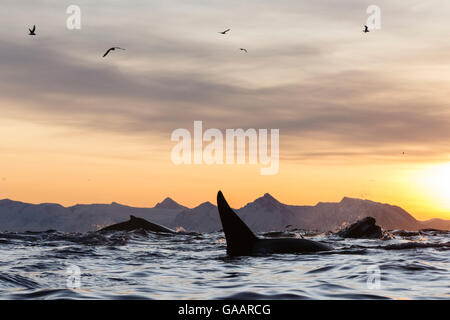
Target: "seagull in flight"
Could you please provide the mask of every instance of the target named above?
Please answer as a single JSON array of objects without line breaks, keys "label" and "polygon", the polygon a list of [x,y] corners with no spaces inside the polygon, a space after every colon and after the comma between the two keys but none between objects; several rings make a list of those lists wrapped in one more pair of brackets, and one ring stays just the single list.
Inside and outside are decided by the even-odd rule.
[{"label": "seagull in flight", "polygon": [[32,29],[29,29],[29,35],[31,36],[35,36],[36,34],[35,35],[36,28],[35,24]]},{"label": "seagull in flight", "polygon": [[365,25],[365,29],[362,31],[365,33],[367,33],[371,31],[369,30],[367,25]]},{"label": "seagull in flight", "polygon": [[123,50],[127,50],[120,47],[113,47],[109,49],[108,49],[103,56],[103,58],[107,56],[110,52],[115,50],[118,49]]},{"label": "seagull in flight", "polygon": [[248,53],[247,49],[243,48],[240,48],[240,50],[246,52],[244,53]]},{"label": "seagull in flight", "polygon": [[228,32],[232,29],[227,29],[227,30],[220,32],[219,33],[224,35],[228,33],[226,32]]}]

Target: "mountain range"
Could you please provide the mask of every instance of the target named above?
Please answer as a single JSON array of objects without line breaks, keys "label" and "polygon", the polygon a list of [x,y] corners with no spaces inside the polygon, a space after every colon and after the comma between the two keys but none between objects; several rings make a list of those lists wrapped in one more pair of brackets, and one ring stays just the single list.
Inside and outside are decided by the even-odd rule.
[{"label": "mountain range", "polygon": [[[206,232],[213,232],[221,230],[221,224],[216,206],[208,201],[194,208],[189,208],[181,205],[169,197],[152,208],[140,208],[123,205],[119,203],[78,205],[67,207],[51,203],[33,204],[5,199],[0,201],[0,231],[10,231],[14,232],[56,230],[67,232],[81,232],[94,231],[106,226],[126,220],[132,215],[175,229],[183,229],[187,231]],[[299,206],[283,204],[267,193],[261,197],[234,211],[256,232],[264,232],[285,230],[288,226],[292,228],[323,231],[334,231],[346,224],[351,223],[367,216],[372,216],[383,229],[417,230],[427,228],[450,230],[450,220],[434,219],[423,221],[417,220],[411,215],[400,207],[371,201],[344,197],[339,203],[327,203],[321,202],[313,206]]]}]

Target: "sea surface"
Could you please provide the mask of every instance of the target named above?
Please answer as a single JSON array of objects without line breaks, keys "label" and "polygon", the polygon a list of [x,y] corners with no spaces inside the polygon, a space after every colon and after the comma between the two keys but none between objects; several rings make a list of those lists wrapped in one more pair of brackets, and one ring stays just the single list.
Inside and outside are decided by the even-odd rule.
[{"label": "sea surface", "polygon": [[227,257],[225,240],[222,233],[202,234],[179,234],[173,235],[149,233],[144,231],[76,234],[49,231],[37,233],[0,233],[0,299],[450,299],[450,232],[432,231],[411,232],[397,231],[391,232],[395,238],[387,240],[345,239],[329,234],[318,234],[302,231],[276,233],[261,235],[267,237],[301,237],[322,241],[334,247],[334,251],[311,254],[296,254],[233,258]]}]

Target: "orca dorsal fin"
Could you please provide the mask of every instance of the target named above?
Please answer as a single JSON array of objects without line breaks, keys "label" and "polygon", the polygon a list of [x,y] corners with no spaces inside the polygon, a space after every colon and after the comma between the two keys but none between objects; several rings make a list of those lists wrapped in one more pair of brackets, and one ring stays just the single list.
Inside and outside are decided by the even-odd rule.
[{"label": "orca dorsal fin", "polygon": [[230,255],[243,255],[250,254],[254,243],[259,239],[230,207],[224,197],[221,191],[219,191],[217,197],[217,205],[221,221],[227,244],[227,253]]}]

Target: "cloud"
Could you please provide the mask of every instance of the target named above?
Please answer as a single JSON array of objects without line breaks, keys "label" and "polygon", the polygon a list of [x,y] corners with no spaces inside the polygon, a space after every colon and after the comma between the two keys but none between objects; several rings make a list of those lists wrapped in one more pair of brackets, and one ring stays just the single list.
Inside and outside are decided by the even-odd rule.
[{"label": "cloud", "polygon": [[[11,34],[2,33],[0,57],[0,105],[2,116],[55,125],[141,136],[156,135],[169,139],[171,130],[191,127],[194,120],[203,120],[205,126],[223,128],[280,128],[282,152],[287,158],[334,156],[349,154],[372,154],[371,147],[378,153],[388,153],[398,147],[421,150],[421,157],[435,156],[438,148],[442,155],[449,154],[450,142],[448,135],[450,117],[444,98],[448,91],[435,95],[434,82],[421,83],[395,71],[420,62],[421,52],[402,52],[394,41],[405,41],[402,28],[409,20],[405,18],[388,33],[374,33],[371,39],[363,38],[359,29],[365,18],[365,7],[349,0],[336,5],[328,1],[303,4],[287,0],[276,3],[264,1],[256,3],[184,1],[171,5],[139,2],[139,7],[124,6],[117,2],[104,2],[105,8],[85,2],[81,3],[84,20],[82,31],[73,33],[64,29],[64,6],[45,3],[51,9],[46,13],[52,26],[62,25],[54,30],[39,24],[39,36],[34,40],[18,34],[27,24],[31,14],[25,5],[19,7],[25,13],[14,21],[6,17],[6,23],[16,25]],[[101,58],[102,51],[113,44],[127,47],[127,52],[116,52],[106,59]],[[229,37],[220,37],[216,31],[233,24],[232,33]],[[407,6],[393,6],[383,2],[396,13],[406,10]],[[241,47],[250,47],[248,56],[238,52]],[[432,56],[434,43],[424,52]],[[242,9],[233,15],[230,9]],[[308,148],[302,152],[295,151],[303,147]],[[180,7],[187,10],[182,16]],[[12,8],[16,2],[7,2]]]}]

